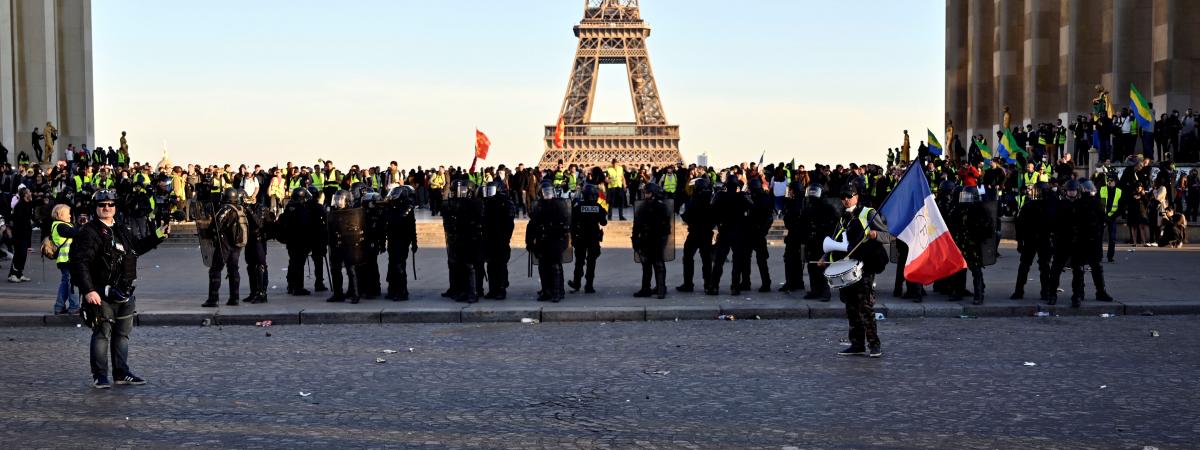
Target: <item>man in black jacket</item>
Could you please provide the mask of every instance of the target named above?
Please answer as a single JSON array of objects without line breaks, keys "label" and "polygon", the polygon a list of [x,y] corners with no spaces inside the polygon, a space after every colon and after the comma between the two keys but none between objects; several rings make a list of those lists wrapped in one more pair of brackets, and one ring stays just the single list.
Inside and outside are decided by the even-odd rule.
[{"label": "man in black jacket", "polygon": [[585,184],[582,190],[582,200],[572,206],[571,221],[571,241],[575,254],[575,266],[572,281],[567,282],[573,292],[577,292],[581,286],[581,281],[585,281],[584,289],[587,294],[595,293],[594,284],[596,261],[600,254],[603,237],[603,227],[607,225],[607,210],[599,204],[599,187],[594,184]]},{"label": "man in black jacket", "polygon": [[691,180],[693,194],[683,209],[681,217],[687,226],[688,234],[684,244],[683,269],[683,284],[675,288],[680,292],[690,292],[694,291],[695,257],[698,252],[701,260],[701,276],[704,290],[709,290],[712,265],[712,254],[714,229],[716,220],[712,211],[712,187],[710,181],[703,176]]},{"label": "man in black jacket", "polygon": [[[872,357],[882,357],[881,344],[877,332],[874,311],[875,298],[874,278],[886,264],[886,257],[879,259],[878,252],[883,251],[881,247],[889,244],[892,238],[882,216],[873,209],[858,204],[859,193],[853,184],[847,184],[840,191],[840,199],[845,210],[838,223],[833,239],[847,242],[850,252],[831,252],[829,261],[836,261],[847,258],[863,262],[861,280],[839,290],[839,298],[846,306],[846,312],[850,327],[849,338],[851,345],[837,354],[842,356],[861,355],[865,353]],[[828,262],[822,261],[821,266],[827,266]]]},{"label": "man in black jacket", "polygon": [[93,388],[104,389],[112,387],[108,377],[109,351],[113,362],[112,375],[117,384],[140,385],[146,382],[131,371],[127,363],[129,337],[132,330],[135,307],[133,292],[138,256],[155,249],[169,234],[169,224],[157,229],[154,233],[135,241],[131,232],[125,225],[115,223],[117,194],[109,189],[95,192],[91,200],[96,206],[96,219],[81,227],[70,249],[71,280],[84,295],[85,311],[93,318],[90,356]]}]

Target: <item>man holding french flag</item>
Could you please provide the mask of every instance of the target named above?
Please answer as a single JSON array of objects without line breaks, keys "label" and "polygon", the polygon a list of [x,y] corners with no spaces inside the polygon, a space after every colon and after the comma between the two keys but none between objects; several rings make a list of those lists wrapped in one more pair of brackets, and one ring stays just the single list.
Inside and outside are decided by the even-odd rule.
[{"label": "man holding french flag", "polygon": [[891,232],[908,245],[909,250],[903,275],[906,280],[925,285],[954,274],[967,267],[966,262],[942,217],[923,171],[910,169],[905,172],[894,191],[881,208]]}]

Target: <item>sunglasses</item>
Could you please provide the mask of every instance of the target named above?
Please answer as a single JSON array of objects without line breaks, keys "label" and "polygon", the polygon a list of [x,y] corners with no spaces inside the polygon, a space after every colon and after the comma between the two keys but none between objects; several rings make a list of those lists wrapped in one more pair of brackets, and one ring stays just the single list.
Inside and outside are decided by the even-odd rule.
[{"label": "sunglasses", "polygon": [[854,195],[846,194],[841,194],[840,197],[841,199],[846,200],[850,199],[854,197]]},{"label": "sunglasses", "polygon": [[113,202],[100,202],[102,203],[97,203],[97,207],[102,208],[115,208],[116,204]]}]

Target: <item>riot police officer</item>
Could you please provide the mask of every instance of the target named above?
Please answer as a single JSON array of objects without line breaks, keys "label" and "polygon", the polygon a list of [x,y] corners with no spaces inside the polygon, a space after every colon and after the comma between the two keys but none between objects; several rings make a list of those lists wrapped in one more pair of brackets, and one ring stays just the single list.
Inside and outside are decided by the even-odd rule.
[{"label": "riot police officer", "polygon": [[714,248],[714,257],[711,275],[712,280],[705,292],[708,295],[718,295],[720,281],[725,261],[729,258],[731,251],[733,254],[733,261],[731,265],[731,295],[740,295],[741,289],[739,282],[742,273],[749,271],[749,257],[746,251],[746,237],[749,212],[752,205],[750,199],[743,193],[739,192],[740,182],[736,175],[730,174],[727,178],[721,192],[717,193],[713,201],[713,211],[717,221],[717,236]]},{"label": "riot police officer", "polygon": [[338,213],[352,209],[352,194],[345,190],[338,190],[333,195],[330,202],[330,210],[328,216],[328,231],[330,280],[333,293],[325,302],[345,302],[348,298],[352,304],[357,304],[360,299],[358,291],[358,278],[354,260],[346,261],[349,251],[357,245],[361,245],[361,231],[356,235],[352,230],[356,227],[345,222],[351,220],[350,216]]},{"label": "riot police officer", "polygon": [[951,300],[958,300],[971,293],[965,287],[967,270],[971,275],[974,289],[973,304],[983,304],[985,286],[982,269],[985,263],[983,254],[989,244],[988,237],[994,233],[994,226],[988,214],[983,209],[979,192],[977,188],[969,186],[961,189],[958,199],[950,215],[952,221],[947,225],[967,264],[967,269],[956,274],[955,290]]},{"label": "riot police officer", "polygon": [[601,252],[601,243],[603,239],[603,227],[607,225],[607,210],[599,204],[599,188],[594,184],[587,184],[583,186],[581,200],[572,205],[570,234],[575,257],[575,266],[572,280],[567,283],[574,292],[578,292],[581,286],[581,280],[585,280],[584,292],[590,294],[596,292],[594,288],[595,269],[596,261]]},{"label": "riot police officer", "polygon": [[[284,244],[288,253],[287,294],[298,296],[306,296],[312,294],[304,286],[304,269],[306,261],[313,249],[318,232],[316,226],[318,219],[312,216],[309,204],[313,203],[311,194],[307,189],[297,188],[292,191],[290,199],[279,219],[279,231],[276,238]],[[314,270],[319,273],[324,272],[324,267],[318,266]]]},{"label": "riot police officer", "polygon": [[823,198],[824,188],[821,184],[813,183],[806,187],[805,194],[805,206],[796,230],[803,242],[804,260],[809,262],[809,291],[803,298],[812,300],[817,299],[826,302],[831,300],[831,291],[827,280],[824,276],[824,268],[816,263],[823,255],[822,242],[824,238],[833,234],[838,221],[838,214],[835,208]]},{"label": "riot police officer", "polygon": [[[660,186],[655,183],[649,183],[644,188],[644,199],[635,211],[631,237],[632,246],[642,265],[642,275],[641,288],[633,297],[648,297],[653,295],[660,299],[664,299],[666,295],[665,267],[666,253],[674,251],[670,237],[673,232],[672,218],[673,212],[664,200],[666,194]],[[651,277],[653,273],[655,288],[651,289]]]},{"label": "riot police officer", "polygon": [[377,299],[381,294],[381,287],[378,262],[378,257],[386,248],[386,225],[383,218],[383,212],[382,197],[370,187],[364,187],[361,191],[361,196],[359,204],[363,211],[364,218],[363,235],[363,259],[356,269],[358,279],[360,296],[366,299]]},{"label": "riot police officer", "polygon": [[1014,300],[1024,299],[1024,289],[1032,265],[1036,256],[1039,274],[1040,300],[1047,300],[1051,293],[1046,291],[1050,285],[1050,265],[1052,253],[1051,235],[1048,224],[1051,218],[1048,208],[1048,199],[1051,195],[1050,186],[1045,182],[1039,182],[1027,188],[1027,195],[1023,197],[1015,222],[1016,237],[1020,258],[1015,288],[1010,298]]},{"label": "riot police officer", "polygon": [[526,233],[526,245],[530,253],[536,256],[541,287],[537,300],[542,301],[560,302],[565,296],[562,264],[564,259],[564,254],[569,245],[570,219],[570,210],[564,201],[558,199],[553,184],[549,182],[542,182],[539,191],[540,197],[530,215]]},{"label": "riot police officer", "polygon": [[328,210],[326,206],[325,193],[310,185],[308,189],[310,194],[308,204],[309,216],[312,220],[311,235],[315,237],[311,247],[311,259],[314,265],[314,276],[315,280],[313,292],[324,292],[329,290],[324,281],[328,266]]},{"label": "riot police officer", "polygon": [[675,288],[680,292],[690,292],[694,291],[695,257],[699,253],[701,261],[701,279],[704,290],[709,290],[712,267],[712,255],[715,220],[712,208],[712,186],[708,178],[700,177],[693,179],[690,183],[692,187],[692,195],[684,207],[681,216],[687,227],[688,234],[684,244],[683,265],[683,284]]},{"label": "riot police officer", "polygon": [[387,278],[388,286],[386,298],[395,301],[405,301],[409,299],[406,266],[409,251],[415,254],[418,248],[415,217],[413,213],[413,206],[414,190],[408,186],[399,186],[393,188],[389,193],[387,206],[384,211],[384,221],[386,225],[388,264]]},{"label": "riot police officer", "polygon": [[1069,180],[1063,187],[1063,196],[1058,205],[1053,219],[1054,227],[1054,259],[1050,273],[1052,288],[1047,290],[1052,294],[1047,302],[1052,305],[1057,301],[1057,290],[1063,270],[1069,264],[1072,270],[1072,288],[1071,307],[1076,308],[1080,307],[1084,296],[1083,265],[1090,267],[1097,294],[1095,298],[1099,301],[1113,301],[1112,297],[1106,292],[1102,267],[1099,263],[1103,252],[1102,243],[1102,236],[1105,217],[1105,208],[1101,200],[1094,196],[1094,186],[1082,186],[1077,180]]},{"label": "riot police officer", "polygon": [[243,209],[246,215],[248,235],[245,250],[245,258],[250,288],[250,295],[241,301],[253,304],[268,303],[267,293],[268,289],[267,245],[274,230],[274,222],[273,213],[254,207],[254,199],[247,196],[244,190],[240,190],[244,205]]},{"label": "riot police officer", "polygon": [[474,182],[463,179],[453,181],[450,188],[453,201],[448,213],[452,228],[448,230],[448,257],[450,270],[452,298],[457,302],[476,303],[483,292],[483,270],[484,208],[482,200],[478,198],[478,189]]},{"label": "riot police officer", "polygon": [[509,281],[508,265],[511,255],[511,240],[515,225],[514,220],[517,214],[516,207],[509,194],[504,181],[494,180],[484,187],[484,247],[488,288],[485,299],[506,300]]},{"label": "riot police officer", "polygon": [[785,267],[785,283],[779,288],[780,292],[788,293],[793,291],[805,289],[803,274],[805,263],[805,258],[802,249],[805,240],[800,228],[804,219],[805,188],[799,181],[789,183],[787,198],[784,203],[782,214],[784,225],[786,229],[784,257]]},{"label": "riot police officer", "polygon": [[201,231],[214,242],[209,275],[208,299],[200,306],[205,307],[218,307],[218,293],[221,283],[221,273],[225,268],[229,285],[229,296],[226,306],[238,306],[240,281],[239,265],[242,249],[246,246],[248,235],[247,218],[242,205],[243,201],[240,189],[228,188],[223,191],[221,198],[222,205],[215,215],[207,230]]},{"label": "riot police officer", "polygon": [[[757,180],[749,183],[749,194],[752,204],[748,217],[750,222],[748,226],[747,259],[751,253],[755,256],[760,277],[762,283],[758,292],[767,293],[772,291],[772,286],[769,267],[769,254],[767,242],[767,235],[773,225],[775,216],[774,209],[774,197],[763,189],[763,184]],[[749,269],[741,272],[741,290],[750,290]]]}]

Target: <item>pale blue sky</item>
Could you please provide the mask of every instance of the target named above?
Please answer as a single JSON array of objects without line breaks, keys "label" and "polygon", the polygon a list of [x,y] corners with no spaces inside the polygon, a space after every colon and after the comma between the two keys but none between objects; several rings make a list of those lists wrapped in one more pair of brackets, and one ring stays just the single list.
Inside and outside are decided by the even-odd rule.
[{"label": "pale blue sky", "polygon": [[[481,1],[455,0],[418,1],[208,0],[201,2],[106,0],[93,2],[94,77],[98,144],[115,146],[120,130],[128,131],[134,159],[156,161],[165,140],[174,162],[313,162],[320,157],[332,158],[342,166],[399,161],[402,166],[470,163],[475,126],[489,134],[494,145],[488,163],[536,163],[542,149],[541,129],[557,120],[577,40],[570,31],[582,16],[582,0]],[[915,147],[927,128],[940,129],[943,115],[944,3],[939,0],[880,1],[642,0],[643,17],[654,29],[648,45],[669,121],[680,125],[685,161],[707,151],[714,165],[757,159],[765,149],[768,161],[828,162],[883,161],[886,148],[900,145],[901,129],[909,129]],[[622,66],[604,66],[593,120],[631,121],[633,116]]]}]

